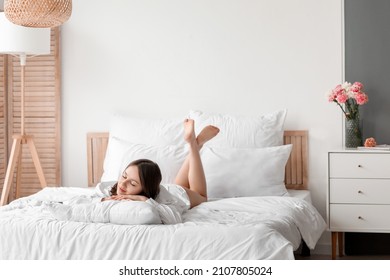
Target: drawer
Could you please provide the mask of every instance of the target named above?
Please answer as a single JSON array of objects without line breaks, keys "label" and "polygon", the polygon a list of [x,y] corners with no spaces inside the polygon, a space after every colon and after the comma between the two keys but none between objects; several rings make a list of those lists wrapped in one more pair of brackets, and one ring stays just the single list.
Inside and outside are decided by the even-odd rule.
[{"label": "drawer", "polygon": [[329,179],[329,203],[342,203],[346,204],[350,203],[361,204],[390,204],[390,179]]},{"label": "drawer", "polygon": [[329,211],[330,217],[330,222],[329,226],[331,231],[341,231],[346,232],[350,231],[359,232],[390,232],[390,215],[388,215],[390,209],[390,205],[363,205],[331,204]]},{"label": "drawer", "polygon": [[390,153],[329,153],[329,174],[330,178],[390,178]]}]

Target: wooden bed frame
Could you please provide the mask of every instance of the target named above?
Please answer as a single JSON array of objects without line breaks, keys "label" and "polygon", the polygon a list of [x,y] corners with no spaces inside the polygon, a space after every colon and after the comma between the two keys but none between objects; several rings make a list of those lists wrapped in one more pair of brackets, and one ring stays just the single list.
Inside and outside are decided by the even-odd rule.
[{"label": "wooden bed frame", "polygon": [[[308,171],[307,169],[308,147],[308,132],[305,130],[296,130],[292,131],[284,131],[284,144],[293,144],[293,148],[289,159],[286,166],[285,175],[285,183],[287,188],[290,189],[302,190],[307,189],[307,175]],[[99,182],[103,172],[103,164],[106,151],[108,145],[109,133],[107,132],[93,132],[87,134],[87,147],[88,169],[88,186],[94,186]]]}]

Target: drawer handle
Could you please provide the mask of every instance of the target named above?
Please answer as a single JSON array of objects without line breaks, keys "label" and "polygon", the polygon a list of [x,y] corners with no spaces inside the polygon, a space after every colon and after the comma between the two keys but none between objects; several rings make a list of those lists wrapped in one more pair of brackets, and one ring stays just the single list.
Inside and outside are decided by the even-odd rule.
[{"label": "drawer handle", "polygon": [[360,194],[364,193],[360,190],[357,192]]},{"label": "drawer handle", "polygon": [[363,166],[359,164],[358,167],[361,168]]},{"label": "drawer handle", "polygon": [[364,220],[363,217],[359,216],[358,217],[359,220]]}]

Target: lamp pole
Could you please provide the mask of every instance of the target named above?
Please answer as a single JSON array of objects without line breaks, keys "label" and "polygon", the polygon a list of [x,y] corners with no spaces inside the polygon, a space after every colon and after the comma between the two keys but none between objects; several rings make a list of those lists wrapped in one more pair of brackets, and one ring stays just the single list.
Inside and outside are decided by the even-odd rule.
[{"label": "lamp pole", "polygon": [[21,126],[21,133],[19,134],[24,135],[25,133],[24,123],[25,117],[25,99],[24,101],[25,95],[25,68],[27,56],[25,54],[21,54],[20,56],[21,74],[21,120],[20,118]]}]

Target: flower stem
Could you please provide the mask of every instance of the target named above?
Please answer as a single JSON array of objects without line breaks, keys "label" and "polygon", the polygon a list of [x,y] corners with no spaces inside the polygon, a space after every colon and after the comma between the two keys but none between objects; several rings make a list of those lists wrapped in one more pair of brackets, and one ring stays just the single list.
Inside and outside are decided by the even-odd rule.
[{"label": "flower stem", "polygon": [[346,118],[349,118],[349,114],[347,114],[343,107],[340,103],[336,102],[339,107],[340,107],[344,114]]}]

